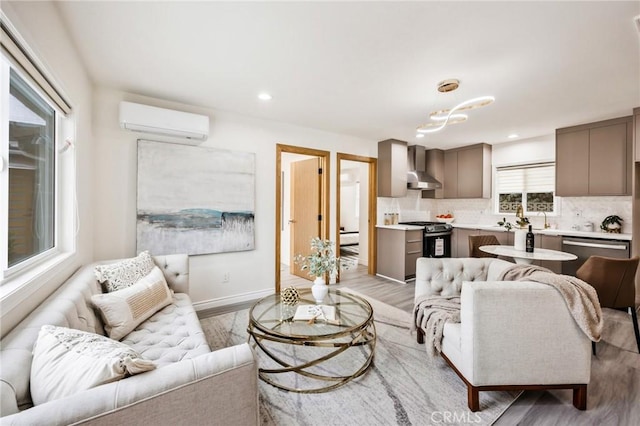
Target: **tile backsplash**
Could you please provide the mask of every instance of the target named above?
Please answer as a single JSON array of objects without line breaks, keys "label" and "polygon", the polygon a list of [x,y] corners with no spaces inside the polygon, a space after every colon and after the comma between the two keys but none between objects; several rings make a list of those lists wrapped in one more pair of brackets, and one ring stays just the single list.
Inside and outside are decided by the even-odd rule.
[{"label": "tile backsplash", "polygon": [[[422,199],[420,191],[409,191],[406,197],[400,198],[378,198],[378,224],[382,224],[385,213],[399,213],[401,221],[434,220],[436,215],[447,213],[453,214],[457,223],[485,225],[494,225],[506,215],[500,214],[494,214],[493,199]],[[558,197],[558,212],[556,216],[547,215],[547,222],[559,229],[571,229],[574,225],[582,227],[585,222],[593,222],[594,230],[598,230],[603,219],[607,216],[616,214],[623,219],[622,233],[631,233],[632,217],[632,201],[630,196],[603,196],[601,197]],[[528,216],[532,224],[536,227],[542,227],[545,218],[542,214]],[[513,215],[506,218],[513,222]]]},{"label": "tile backsplash", "polygon": [[632,200],[630,196],[604,196],[602,197],[561,197],[561,215],[558,220],[560,229],[570,229],[573,224],[578,223],[582,223],[586,221],[593,222],[595,230],[599,230],[600,225],[604,218],[610,215],[619,215],[623,220],[622,233],[632,233]]}]

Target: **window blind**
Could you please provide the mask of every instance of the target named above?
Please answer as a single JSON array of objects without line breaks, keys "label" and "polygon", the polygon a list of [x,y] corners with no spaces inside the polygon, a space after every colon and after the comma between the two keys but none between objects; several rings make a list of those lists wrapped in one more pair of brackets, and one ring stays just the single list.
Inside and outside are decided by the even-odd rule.
[{"label": "window blind", "polygon": [[55,87],[51,80],[38,64],[38,63],[21,44],[8,27],[4,21],[0,21],[0,45],[2,49],[15,63],[18,66],[38,85],[49,99],[63,114],[68,115],[71,111],[71,107],[62,94]]},{"label": "window blind", "polygon": [[496,183],[499,194],[515,193],[548,192],[554,192],[555,188],[555,163],[542,163],[522,166],[499,167],[496,171]]}]

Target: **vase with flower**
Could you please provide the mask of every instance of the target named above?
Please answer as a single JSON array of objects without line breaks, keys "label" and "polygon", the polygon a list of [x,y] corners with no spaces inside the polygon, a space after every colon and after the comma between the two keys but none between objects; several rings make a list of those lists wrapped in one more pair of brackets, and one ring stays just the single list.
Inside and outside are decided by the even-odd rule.
[{"label": "vase with flower", "polygon": [[526,251],[526,239],[527,229],[530,224],[530,222],[528,218],[524,216],[523,206],[519,204],[516,210],[516,228],[511,223],[506,221],[506,218],[503,218],[503,220],[498,222],[498,226],[503,226],[508,231],[514,229],[514,248],[517,250]]},{"label": "vase with flower", "polygon": [[304,256],[299,254],[294,257],[296,264],[300,265],[302,270],[308,270],[308,274],[315,278],[312,288],[312,292],[314,299],[317,303],[322,303],[328,292],[327,280],[329,276],[337,273],[339,265],[339,258],[335,256],[334,249],[334,243],[329,240],[324,240],[318,237],[311,238],[311,254]]}]

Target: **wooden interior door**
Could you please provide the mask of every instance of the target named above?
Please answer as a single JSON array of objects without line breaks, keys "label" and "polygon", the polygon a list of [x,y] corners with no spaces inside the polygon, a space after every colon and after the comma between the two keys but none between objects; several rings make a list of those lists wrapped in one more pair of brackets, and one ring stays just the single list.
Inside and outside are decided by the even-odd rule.
[{"label": "wooden interior door", "polygon": [[321,177],[320,158],[312,158],[291,163],[290,186],[291,190],[290,199],[290,218],[289,222],[290,230],[290,273],[297,276],[310,280],[309,273],[294,262],[294,256],[300,254],[305,256],[311,253],[310,242],[312,238],[321,236]]}]

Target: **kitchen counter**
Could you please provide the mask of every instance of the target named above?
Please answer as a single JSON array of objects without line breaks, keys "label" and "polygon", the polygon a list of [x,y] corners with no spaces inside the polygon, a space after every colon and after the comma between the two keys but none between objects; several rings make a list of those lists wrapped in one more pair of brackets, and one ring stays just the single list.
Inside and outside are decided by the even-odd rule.
[{"label": "kitchen counter", "polygon": [[424,227],[420,226],[404,224],[397,224],[395,225],[378,225],[376,230],[377,234],[377,268],[376,275],[402,283],[415,279],[416,267],[417,259],[423,255],[423,239]]},{"label": "kitchen counter", "polygon": [[[592,232],[584,231],[557,229],[538,229],[534,228],[532,233],[536,234],[556,236],[568,236],[588,238],[595,238],[615,240],[623,240],[632,241],[632,235],[623,233],[618,234],[612,233],[608,233],[597,231]],[[471,229],[475,229],[496,232],[508,232],[504,227],[497,225],[460,224],[455,222],[451,224],[454,228]]]},{"label": "kitchen counter", "polygon": [[420,230],[424,229],[424,226],[406,225],[396,224],[398,225],[376,225],[376,228],[388,229],[397,230],[407,231],[414,230]]}]

